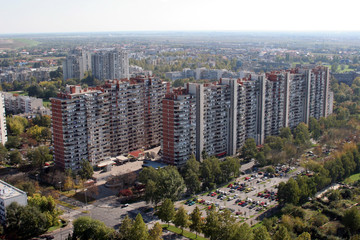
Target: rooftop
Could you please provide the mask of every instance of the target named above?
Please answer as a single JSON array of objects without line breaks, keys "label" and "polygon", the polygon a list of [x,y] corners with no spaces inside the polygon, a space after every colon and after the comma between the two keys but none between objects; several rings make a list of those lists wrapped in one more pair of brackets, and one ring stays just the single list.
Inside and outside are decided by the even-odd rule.
[{"label": "rooftop", "polygon": [[7,199],[15,197],[21,195],[25,195],[27,194],[23,191],[5,182],[0,180],[0,199],[6,200]]}]

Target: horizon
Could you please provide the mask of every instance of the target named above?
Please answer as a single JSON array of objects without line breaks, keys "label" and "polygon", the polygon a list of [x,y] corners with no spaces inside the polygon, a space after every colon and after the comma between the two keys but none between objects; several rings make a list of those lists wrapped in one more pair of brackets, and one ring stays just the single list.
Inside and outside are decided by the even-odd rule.
[{"label": "horizon", "polygon": [[17,34],[72,33],[120,32],[175,31],[200,31],[261,32],[347,32],[360,32],[360,27],[357,23],[357,7],[358,3],[352,0],[346,0],[341,4],[330,4],[323,0],[316,1],[306,0],[296,5],[284,0],[276,0],[272,1],[258,0],[250,2],[239,2],[235,0],[199,0],[195,1],[185,0],[153,0],[149,1],[143,0],[107,0],[102,2],[95,0],[79,0],[75,1],[65,0],[55,5],[51,2],[43,0],[18,0],[14,1],[0,0],[2,11],[0,22],[7,23],[0,25],[0,34]]}]

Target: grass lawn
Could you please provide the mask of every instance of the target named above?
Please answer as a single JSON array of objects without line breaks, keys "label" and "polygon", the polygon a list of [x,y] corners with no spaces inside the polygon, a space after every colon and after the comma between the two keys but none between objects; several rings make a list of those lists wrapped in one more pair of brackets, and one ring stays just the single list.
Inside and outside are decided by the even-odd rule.
[{"label": "grass lawn", "polygon": [[10,91],[10,93],[15,94],[17,94],[23,96],[28,96],[28,93],[23,91]]},{"label": "grass lawn", "polygon": [[51,103],[50,100],[43,100],[43,106],[49,108],[51,107]]},{"label": "grass lawn", "polygon": [[346,178],[343,182],[346,184],[351,184],[359,180],[360,180],[360,173],[352,175],[350,177]]},{"label": "grass lawn", "polygon": [[74,210],[78,209],[79,208],[71,204],[61,201],[56,199],[55,202],[58,204],[63,206]]},{"label": "grass lawn", "polygon": [[189,232],[185,230],[184,229],[183,234],[181,234],[182,230],[172,225],[171,224],[168,228],[168,226],[167,224],[163,224],[162,227],[170,231],[183,236],[188,238],[191,239],[207,240],[207,238],[202,237],[198,235],[196,239],[196,234],[194,233]]}]

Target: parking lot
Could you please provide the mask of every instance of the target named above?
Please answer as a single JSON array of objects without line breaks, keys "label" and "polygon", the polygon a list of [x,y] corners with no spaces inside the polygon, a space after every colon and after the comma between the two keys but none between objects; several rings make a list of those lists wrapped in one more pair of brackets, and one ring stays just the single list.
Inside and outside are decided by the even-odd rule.
[{"label": "parking lot", "polygon": [[277,205],[277,191],[276,186],[281,182],[285,182],[292,176],[298,174],[301,169],[282,167],[278,167],[276,175],[274,174],[270,174],[259,171],[239,177],[236,181],[222,187],[218,188],[213,191],[199,195],[195,198],[191,198],[176,205],[178,207],[182,204],[188,212],[192,212],[196,205],[202,210],[204,216],[206,216],[206,210],[211,208],[213,206],[220,210],[226,209],[230,210],[239,221],[244,221],[250,219],[254,219],[264,211]]}]

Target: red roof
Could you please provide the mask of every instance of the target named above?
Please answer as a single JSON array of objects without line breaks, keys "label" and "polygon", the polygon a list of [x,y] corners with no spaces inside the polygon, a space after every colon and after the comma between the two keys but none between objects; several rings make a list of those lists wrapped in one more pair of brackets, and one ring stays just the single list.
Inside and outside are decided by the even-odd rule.
[{"label": "red roof", "polygon": [[135,150],[137,151],[130,152],[129,155],[134,156],[132,157],[138,158],[140,155],[141,154],[144,152],[141,150]]}]

